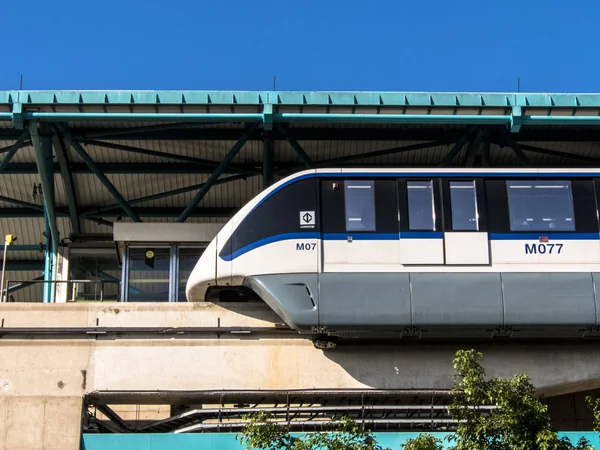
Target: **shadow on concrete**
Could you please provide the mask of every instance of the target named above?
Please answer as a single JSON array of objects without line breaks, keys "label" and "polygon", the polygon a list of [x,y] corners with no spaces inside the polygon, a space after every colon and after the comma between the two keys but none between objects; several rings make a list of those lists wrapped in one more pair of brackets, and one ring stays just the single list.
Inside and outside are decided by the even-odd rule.
[{"label": "shadow on concrete", "polygon": [[453,358],[459,349],[475,349],[483,353],[483,364],[488,376],[510,377],[519,373],[526,373],[541,394],[552,396],[600,388],[600,365],[596,364],[600,356],[600,342],[509,342],[505,341],[491,342],[442,342],[396,341],[394,342],[353,342],[341,343],[337,348],[323,351],[324,356],[339,366],[353,378],[365,386],[378,389],[436,389],[443,390],[451,388],[454,382]]}]

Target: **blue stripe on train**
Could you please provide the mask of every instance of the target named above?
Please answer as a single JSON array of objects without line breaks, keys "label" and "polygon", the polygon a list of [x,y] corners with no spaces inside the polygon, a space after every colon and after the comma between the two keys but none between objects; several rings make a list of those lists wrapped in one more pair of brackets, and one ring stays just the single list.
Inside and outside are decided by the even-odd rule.
[{"label": "blue stripe on train", "polygon": [[600,233],[562,233],[558,232],[550,233],[536,232],[538,233],[489,233],[489,240],[538,240],[542,237],[546,237],[550,240],[600,240]]},{"label": "blue stripe on train", "polygon": [[[443,239],[443,232],[430,232],[422,231],[420,232],[382,233],[323,233],[323,240],[346,240],[350,235],[354,241],[369,240],[373,240],[386,241],[404,239]],[[538,241],[541,237],[546,237],[550,240],[600,240],[600,233],[492,233],[488,235],[490,240],[534,240]],[[287,233],[268,237],[249,244],[228,255],[219,256],[226,261],[230,261],[246,253],[255,249],[271,243],[287,240],[300,239],[320,239],[320,232],[297,232],[295,233]]]}]

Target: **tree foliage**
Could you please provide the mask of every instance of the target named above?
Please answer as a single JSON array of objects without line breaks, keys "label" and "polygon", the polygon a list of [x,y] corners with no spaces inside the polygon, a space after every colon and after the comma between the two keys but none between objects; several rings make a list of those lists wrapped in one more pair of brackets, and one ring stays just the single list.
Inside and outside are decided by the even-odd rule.
[{"label": "tree foliage", "polygon": [[337,421],[331,421],[324,432],[310,433],[303,437],[293,436],[285,426],[277,424],[273,419],[272,415],[263,411],[260,411],[243,416],[248,421],[238,439],[249,450],[337,450],[388,450],[378,444],[370,431],[365,429],[352,420],[345,417]]},{"label": "tree foliage", "polygon": [[[481,363],[482,354],[473,350],[457,352],[453,364],[455,372],[455,383],[449,413],[458,423],[457,431],[448,436],[449,448],[453,450],[594,450],[588,441],[583,438],[575,445],[566,438],[560,438],[551,425],[547,407],[535,393],[535,389],[526,374],[519,374],[507,379],[493,377],[488,379]],[[248,421],[238,439],[250,450],[386,450],[377,443],[371,432],[348,418],[332,421],[324,432],[309,433],[302,437],[291,435],[288,427],[274,421],[270,414],[260,411],[244,416]],[[444,448],[442,441],[430,434],[423,433],[403,444],[403,450],[440,450]],[[600,430],[600,400],[587,397],[586,401],[594,414],[595,429]]]},{"label": "tree foliage", "polygon": [[457,431],[448,438],[455,443],[454,450],[567,450],[572,449],[583,450],[592,449],[584,438],[575,446],[567,439],[561,439],[551,425],[547,407],[536,394],[535,389],[527,375],[520,373],[508,379],[494,377],[487,379],[481,363],[482,354],[473,350],[465,351],[460,350],[453,361],[456,375],[453,400],[449,408],[452,418],[458,421]]},{"label": "tree foliage", "polygon": [[441,439],[437,438],[430,434],[426,433],[421,433],[420,435],[413,439],[408,440],[407,442],[403,444],[403,450],[443,450],[443,443]]}]

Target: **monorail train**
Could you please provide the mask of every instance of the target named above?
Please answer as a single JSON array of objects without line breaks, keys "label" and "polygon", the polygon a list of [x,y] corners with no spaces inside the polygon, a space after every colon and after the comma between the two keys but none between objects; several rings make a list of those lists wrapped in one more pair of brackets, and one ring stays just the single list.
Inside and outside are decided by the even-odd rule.
[{"label": "monorail train", "polygon": [[568,337],[600,335],[600,232],[598,210],[600,198],[600,170],[586,169],[317,169],[296,173],[267,188],[243,207],[221,230],[202,255],[187,283],[187,301],[204,301],[219,293],[253,292],[295,330],[311,330],[330,334],[389,330],[423,337],[457,335],[479,336]]}]

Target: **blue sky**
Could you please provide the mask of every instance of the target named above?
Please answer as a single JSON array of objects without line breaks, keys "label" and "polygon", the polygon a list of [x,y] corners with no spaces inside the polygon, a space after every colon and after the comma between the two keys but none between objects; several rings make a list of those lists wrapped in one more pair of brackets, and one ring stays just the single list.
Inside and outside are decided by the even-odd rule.
[{"label": "blue sky", "polygon": [[265,90],[273,88],[273,75],[277,76],[278,90],[468,91],[515,91],[520,76],[522,92],[600,92],[600,27],[600,2],[589,0],[502,0],[417,0],[374,0],[232,1],[216,0],[113,0],[93,1],[69,0],[16,2],[5,0],[0,8],[0,37],[4,43],[0,73],[0,90],[19,88],[19,75],[24,74],[24,89],[142,89]]}]

